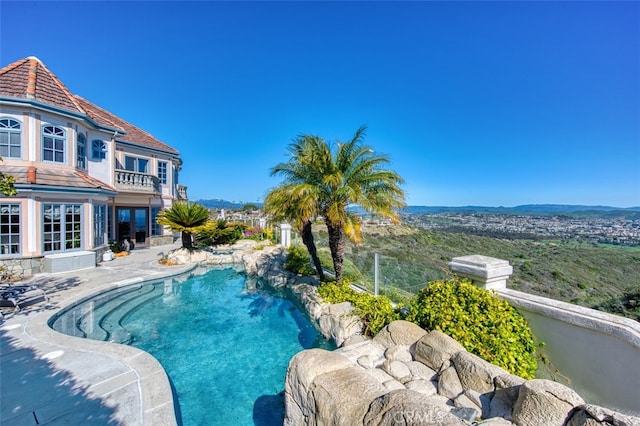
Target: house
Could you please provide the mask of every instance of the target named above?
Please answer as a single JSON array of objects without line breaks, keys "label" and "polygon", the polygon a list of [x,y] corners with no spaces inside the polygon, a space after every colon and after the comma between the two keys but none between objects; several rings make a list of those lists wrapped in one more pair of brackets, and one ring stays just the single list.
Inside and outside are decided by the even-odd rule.
[{"label": "house", "polygon": [[18,194],[12,197],[0,197],[0,266],[26,276],[41,272],[52,272],[94,266],[108,249],[110,241],[132,241],[136,248],[170,243],[174,241],[171,232],[155,223],[157,214],[177,200],[186,200],[186,188],[177,182],[182,163],[179,152],[146,132],[70,91],[38,58],[28,57],[1,68],[0,73],[0,165],[4,173],[15,177]]}]

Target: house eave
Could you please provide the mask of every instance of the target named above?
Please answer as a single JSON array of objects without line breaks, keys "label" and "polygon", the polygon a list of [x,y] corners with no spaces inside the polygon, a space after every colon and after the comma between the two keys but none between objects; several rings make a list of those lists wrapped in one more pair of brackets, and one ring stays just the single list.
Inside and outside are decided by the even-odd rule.
[{"label": "house eave", "polygon": [[21,193],[27,193],[31,194],[36,193],[65,193],[69,194],[100,195],[111,197],[117,196],[119,192],[118,191],[105,188],[78,188],[59,186],[36,185],[30,184],[15,184],[14,186],[18,193],[15,197],[19,197]]},{"label": "house eave", "polygon": [[0,105],[23,106],[27,106],[36,109],[51,112],[71,118],[80,119],[88,123],[90,126],[99,131],[104,131],[113,135],[122,135],[127,134],[121,129],[102,125],[96,122],[85,114],[52,105],[28,98],[14,97],[0,96]]}]

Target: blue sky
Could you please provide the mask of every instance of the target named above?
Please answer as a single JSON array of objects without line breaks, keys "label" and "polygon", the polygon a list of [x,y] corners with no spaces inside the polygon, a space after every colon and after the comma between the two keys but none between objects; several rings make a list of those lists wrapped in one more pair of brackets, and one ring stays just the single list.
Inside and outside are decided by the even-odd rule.
[{"label": "blue sky", "polygon": [[181,177],[191,200],[214,198],[248,202],[260,201],[280,180],[269,176],[270,168],[286,158],[286,147],[298,133],[316,134],[332,141],[349,139],[360,125],[368,125],[366,143],[391,157],[390,167],[403,176],[409,205],[463,205],[510,206],[534,203],[640,206],[640,2],[622,2],[456,2],[152,2],[14,2],[0,1],[0,61],[2,66],[27,56],[38,56],[73,92],[137,125],[180,151],[185,164]]}]

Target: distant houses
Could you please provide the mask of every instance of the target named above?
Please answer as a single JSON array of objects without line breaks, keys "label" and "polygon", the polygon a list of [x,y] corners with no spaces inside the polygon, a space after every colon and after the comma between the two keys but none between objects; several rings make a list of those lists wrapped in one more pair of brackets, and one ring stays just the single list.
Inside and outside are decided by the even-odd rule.
[{"label": "distant houses", "polygon": [[178,175],[183,163],[177,150],[108,111],[71,92],[38,58],[28,57],[6,66],[0,70],[0,154],[2,171],[16,178],[17,197],[0,197],[0,265],[22,265],[26,276],[51,266],[47,259],[67,259],[63,269],[73,269],[74,265],[68,259],[89,253],[99,259],[102,252],[107,250],[109,241],[132,241],[137,248],[172,242],[172,233],[156,224],[155,218],[161,209],[171,206],[174,201],[187,198],[186,187],[179,184]]}]

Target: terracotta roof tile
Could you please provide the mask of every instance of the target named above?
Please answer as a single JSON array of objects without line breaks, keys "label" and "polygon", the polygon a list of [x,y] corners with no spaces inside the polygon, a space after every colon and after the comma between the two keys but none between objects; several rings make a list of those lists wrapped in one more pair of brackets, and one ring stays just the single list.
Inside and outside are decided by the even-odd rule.
[{"label": "terracotta roof tile", "polygon": [[78,113],[85,113],[78,104],[73,96],[60,80],[38,59],[34,57],[28,57],[12,64],[0,70],[0,94],[21,98],[33,99],[40,102],[58,107]]},{"label": "terracotta roof tile", "polygon": [[125,134],[116,138],[118,140],[165,151],[175,154],[180,154],[177,150],[158,140],[148,133],[107,111],[76,95],[73,95],[55,75],[36,57],[28,57],[0,69],[0,96],[30,99],[77,113],[87,117],[99,125],[111,129],[115,129]]},{"label": "terracotta roof tile", "polygon": [[115,139],[166,151],[176,154],[178,154],[178,151],[166,144],[158,140],[150,134],[139,128],[105,110],[95,105],[79,96],[75,95],[76,100],[86,112],[89,117],[98,123],[104,125],[122,130],[127,133]]},{"label": "terracotta roof tile", "polygon": [[[36,181],[35,185],[40,186],[53,186],[90,189],[102,189],[107,191],[118,192],[115,188],[95,178],[89,176],[82,172],[70,170],[52,169],[41,167],[36,167]],[[13,166],[3,167],[3,172],[15,177],[15,185],[25,185],[30,183],[27,180],[27,173],[28,167]]]}]

